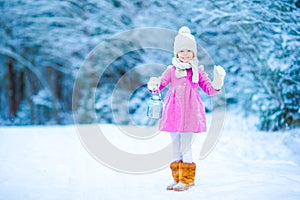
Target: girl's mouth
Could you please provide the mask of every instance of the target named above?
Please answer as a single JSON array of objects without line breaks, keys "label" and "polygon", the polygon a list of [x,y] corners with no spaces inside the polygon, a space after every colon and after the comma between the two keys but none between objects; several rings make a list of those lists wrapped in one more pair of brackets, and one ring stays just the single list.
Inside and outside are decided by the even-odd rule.
[{"label": "girl's mouth", "polygon": [[182,60],[189,60],[191,58],[187,57],[181,57]]}]

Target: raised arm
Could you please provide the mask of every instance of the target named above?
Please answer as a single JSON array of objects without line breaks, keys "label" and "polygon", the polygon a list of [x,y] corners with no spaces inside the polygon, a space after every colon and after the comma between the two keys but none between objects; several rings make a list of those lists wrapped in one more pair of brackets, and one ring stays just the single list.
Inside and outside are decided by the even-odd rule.
[{"label": "raised arm", "polygon": [[216,90],[212,85],[212,83],[207,74],[203,69],[199,69],[199,85],[204,92],[208,95],[211,96],[217,93],[218,93],[219,90]]}]

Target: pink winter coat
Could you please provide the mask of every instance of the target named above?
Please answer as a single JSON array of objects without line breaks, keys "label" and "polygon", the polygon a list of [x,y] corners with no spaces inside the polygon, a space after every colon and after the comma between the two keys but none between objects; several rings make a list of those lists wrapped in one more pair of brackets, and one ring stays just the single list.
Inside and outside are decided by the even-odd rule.
[{"label": "pink winter coat", "polygon": [[186,77],[178,78],[175,77],[175,71],[176,67],[174,66],[166,69],[162,76],[160,85],[159,89],[161,90],[165,88],[170,83],[170,87],[164,101],[164,108],[161,120],[160,121],[159,129],[162,131],[173,132],[192,132],[197,133],[206,131],[206,122],[205,111],[198,89],[198,84],[205,93],[211,96],[219,92],[213,88],[210,80],[207,76],[203,69],[199,67],[199,83],[192,83],[192,70],[188,68]]}]

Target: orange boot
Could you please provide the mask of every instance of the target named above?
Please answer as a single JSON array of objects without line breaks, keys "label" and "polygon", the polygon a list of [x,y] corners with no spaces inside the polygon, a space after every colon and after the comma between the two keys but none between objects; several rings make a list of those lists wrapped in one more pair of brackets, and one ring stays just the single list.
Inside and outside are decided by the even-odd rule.
[{"label": "orange boot", "polygon": [[194,185],[194,182],[196,170],[196,164],[194,163],[180,163],[179,172],[179,180],[178,184],[173,187],[173,190],[176,191],[182,191],[187,190],[192,186]]},{"label": "orange boot", "polygon": [[173,190],[173,188],[179,181],[179,165],[183,162],[181,161],[175,161],[177,162],[172,162],[170,165],[170,169],[172,170],[173,182],[171,183],[167,186],[167,190]]}]

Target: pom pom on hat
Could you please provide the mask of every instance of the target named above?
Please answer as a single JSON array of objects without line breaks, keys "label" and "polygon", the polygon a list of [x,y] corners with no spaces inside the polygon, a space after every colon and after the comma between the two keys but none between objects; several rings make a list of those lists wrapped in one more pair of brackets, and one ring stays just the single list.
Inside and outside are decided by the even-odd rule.
[{"label": "pom pom on hat", "polygon": [[181,27],[178,31],[178,33],[185,34],[183,33],[190,34],[191,34],[191,32],[189,28],[185,26]]},{"label": "pom pom on hat", "polygon": [[188,27],[184,26],[182,26],[178,31],[178,33],[176,37],[175,36],[174,45],[174,55],[176,56],[178,52],[185,49],[193,51],[195,56],[197,53],[197,47],[196,42],[194,37],[191,33],[190,29]]}]

